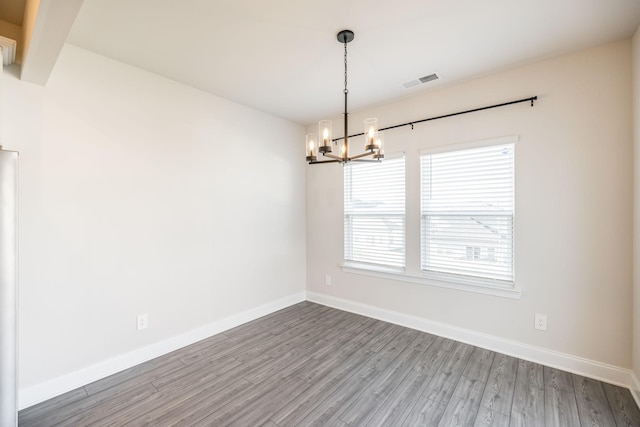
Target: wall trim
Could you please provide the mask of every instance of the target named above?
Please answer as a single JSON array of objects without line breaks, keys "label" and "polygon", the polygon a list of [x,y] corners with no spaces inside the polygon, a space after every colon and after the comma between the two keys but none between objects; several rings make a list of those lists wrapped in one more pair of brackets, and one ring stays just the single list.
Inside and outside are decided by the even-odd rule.
[{"label": "wall trim", "polygon": [[135,350],[41,383],[19,390],[19,409],[21,410],[113,374],[194,343],[292,305],[305,301],[305,292],[300,292],[236,314],[226,317],[185,333]]},{"label": "wall trim", "polygon": [[204,326],[78,370],[39,384],[19,390],[19,409],[21,410],[72,390],[196,342],[282,309],[306,300],[331,307],[445,337],[476,346],[574,373],[598,380],[629,388],[636,402],[640,407],[640,382],[633,372],[627,369],[551,350],[426,319],[349,300],[308,291],[291,295],[210,323]]},{"label": "wall trim", "polygon": [[468,280],[455,282],[442,279],[436,279],[436,274],[432,273],[431,276],[423,275],[418,276],[404,272],[398,272],[378,270],[347,264],[341,266],[342,271],[347,273],[358,274],[368,276],[429,286],[434,286],[442,288],[495,296],[513,299],[521,299],[521,289],[514,287],[508,287],[492,285],[487,285],[488,281],[476,280]]},{"label": "wall trim", "polygon": [[630,391],[638,407],[640,407],[640,382],[637,377],[635,372],[631,371],[631,378]]},{"label": "wall trim", "polygon": [[[313,302],[350,312],[362,315],[444,337],[472,345],[577,374],[594,379],[629,388],[631,384],[631,370],[576,356],[486,334],[410,315],[320,293],[306,291],[307,300]],[[640,404],[638,396],[634,395],[636,402]]]}]

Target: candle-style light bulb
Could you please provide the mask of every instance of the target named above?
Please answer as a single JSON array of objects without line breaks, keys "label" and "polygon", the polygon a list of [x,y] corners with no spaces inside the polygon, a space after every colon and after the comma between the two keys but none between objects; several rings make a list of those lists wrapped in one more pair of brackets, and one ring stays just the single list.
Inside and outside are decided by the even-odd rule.
[{"label": "candle-style light bulb", "polygon": [[378,126],[377,119],[373,118],[369,118],[364,120],[365,146],[365,150],[373,152],[376,148],[375,142],[376,138],[376,135],[378,131]]},{"label": "candle-style light bulb", "polygon": [[319,151],[323,153],[330,153],[332,150],[332,122],[328,120],[321,120],[318,124],[318,134],[317,138],[319,138]]},{"label": "candle-style light bulb", "polygon": [[313,162],[317,160],[317,157],[315,143],[314,141],[317,136],[313,134],[307,134],[306,137],[306,141],[307,153],[306,160],[309,162]]},{"label": "candle-style light bulb", "polygon": [[384,136],[383,132],[379,131],[377,133],[376,131],[375,142],[375,150],[377,151],[372,158],[380,160],[384,158]]}]

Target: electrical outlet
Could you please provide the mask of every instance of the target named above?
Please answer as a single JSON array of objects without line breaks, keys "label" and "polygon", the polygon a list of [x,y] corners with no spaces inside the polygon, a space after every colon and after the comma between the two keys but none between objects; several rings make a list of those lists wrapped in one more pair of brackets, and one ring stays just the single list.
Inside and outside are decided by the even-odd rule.
[{"label": "electrical outlet", "polygon": [[327,275],[329,274],[325,275],[325,285],[331,286],[332,284],[332,279],[331,275]]},{"label": "electrical outlet", "polygon": [[148,314],[144,313],[146,314],[141,314],[137,316],[137,330],[142,330],[148,328]]},{"label": "electrical outlet", "polygon": [[543,314],[536,313],[534,323],[535,329],[546,331],[547,329],[547,315]]}]

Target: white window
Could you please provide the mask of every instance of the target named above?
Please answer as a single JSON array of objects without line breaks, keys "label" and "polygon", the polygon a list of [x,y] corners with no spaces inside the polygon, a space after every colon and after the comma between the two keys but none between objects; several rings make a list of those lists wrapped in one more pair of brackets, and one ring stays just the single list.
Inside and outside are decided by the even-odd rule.
[{"label": "white window", "polygon": [[512,286],[514,278],[514,137],[506,139],[499,140],[500,144],[447,152],[425,153],[421,154],[421,221],[422,247],[421,268],[425,274],[452,279],[477,279]]},{"label": "white window", "polygon": [[344,167],[344,229],[345,261],[349,263],[366,264],[396,269],[405,269],[405,157],[386,158],[382,163],[352,162]]}]

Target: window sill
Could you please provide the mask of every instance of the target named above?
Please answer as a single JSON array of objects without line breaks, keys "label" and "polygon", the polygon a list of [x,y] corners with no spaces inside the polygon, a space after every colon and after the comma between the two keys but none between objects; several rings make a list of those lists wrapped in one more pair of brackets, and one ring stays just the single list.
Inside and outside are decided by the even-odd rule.
[{"label": "window sill", "polygon": [[421,275],[420,276],[408,274],[401,270],[390,269],[348,264],[343,264],[341,268],[343,272],[399,281],[462,291],[475,293],[495,296],[512,299],[521,299],[521,290],[515,287],[511,288],[483,283],[480,282],[475,284],[457,282],[433,278]]}]

